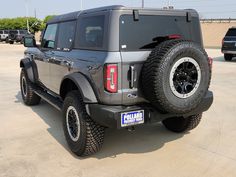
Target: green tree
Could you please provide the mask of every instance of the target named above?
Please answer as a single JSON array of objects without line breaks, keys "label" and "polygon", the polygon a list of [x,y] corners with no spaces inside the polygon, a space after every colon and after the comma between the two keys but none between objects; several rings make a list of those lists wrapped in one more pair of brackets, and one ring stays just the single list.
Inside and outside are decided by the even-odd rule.
[{"label": "green tree", "polygon": [[54,17],[56,16],[54,15],[49,15],[45,17],[43,21],[45,24]]},{"label": "green tree", "polygon": [[[27,17],[19,17],[15,18],[10,18],[12,19],[8,18],[0,19],[0,29],[27,29]],[[29,22],[30,32],[34,33],[40,30],[41,29],[42,21],[38,19],[33,17],[30,17],[28,18]]]}]

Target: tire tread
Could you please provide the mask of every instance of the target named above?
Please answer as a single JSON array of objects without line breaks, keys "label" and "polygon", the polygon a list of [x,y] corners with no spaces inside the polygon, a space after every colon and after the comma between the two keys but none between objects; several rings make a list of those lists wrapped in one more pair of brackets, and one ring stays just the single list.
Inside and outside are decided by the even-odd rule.
[{"label": "tire tread", "polygon": [[[179,113],[183,113],[190,112],[193,108],[194,110],[193,105],[190,104],[184,107],[186,107],[185,109],[179,108],[174,105],[170,104],[165,96],[163,86],[163,85],[159,83],[163,83],[163,78],[158,76],[165,71],[165,66],[168,65],[168,61],[165,61],[165,56],[171,51],[173,47],[182,43],[191,43],[191,42],[184,40],[170,40],[162,43],[157,46],[150,54],[143,67],[141,76],[142,88],[145,97],[160,111],[164,113],[166,112]],[[201,95],[205,95],[209,87],[211,78],[211,70],[210,72],[210,76],[205,93]],[[207,57],[207,53],[202,49],[199,46],[199,50]],[[200,104],[201,99],[200,98],[198,102],[196,105]],[[210,69],[210,64],[209,67]]]},{"label": "tire tread", "polygon": [[88,115],[86,110],[85,105],[79,92],[79,91],[75,90],[67,94],[64,105],[66,105],[63,107],[64,119],[65,119],[65,115],[67,102],[67,98],[72,99],[75,101],[75,105],[77,105],[79,111],[81,125],[81,129],[80,138],[76,146],[73,142],[72,144],[69,136],[68,138],[66,131],[67,131],[66,126],[65,120],[64,120],[63,125],[65,133],[66,138],[69,145],[74,153],[79,156],[86,156],[91,155],[99,151],[101,148],[103,144],[104,140],[105,128],[102,126],[93,121],[89,115]]},{"label": "tire tread", "polygon": [[30,106],[37,105],[39,104],[41,99],[38,95],[34,93],[33,85],[30,80],[29,80],[27,75],[24,69],[22,69],[21,74],[20,81],[21,83],[21,79],[24,75],[25,76],[27,84],[27,95],[25,98],[22,92],[22,89],[21,91],[23,100],[26,105]]}]

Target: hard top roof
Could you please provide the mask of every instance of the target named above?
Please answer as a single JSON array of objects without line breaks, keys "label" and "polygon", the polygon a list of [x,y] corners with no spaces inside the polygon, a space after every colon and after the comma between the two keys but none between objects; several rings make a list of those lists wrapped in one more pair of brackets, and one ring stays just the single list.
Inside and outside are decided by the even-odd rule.
[{"label": "hard top roof", "polygon": [[84,14],[89,13],[101,11],[114,10],[118,10],[123,8],[124,6],[119,5],[115,5],[113,6],[108,6],[97,8],[90,9],[86,10],[78,11],[69,13],[56,16],[52,19],[48,21],[48,24],[52,23],[56,23],[61,21],[65,21],[77,19],[80,14]]},{"label": "hard top roof", "polygon": [[49,19],[48,24],[61,22],[64,21],[74,20],[78,18],[80,16],[78,15],[84,14],[96,12],[102,11],[119,10],[132,10],[149,11],[183,11],[189,11],[196,12],[195,10],[191,9],[182,10],[170,9],[151,8],[130,7],[126,7],[121,5],[114,5],[112,6],[108,6],[96,8],[90,9],[79,11],[69,13],[56,16],[50,20]]}]

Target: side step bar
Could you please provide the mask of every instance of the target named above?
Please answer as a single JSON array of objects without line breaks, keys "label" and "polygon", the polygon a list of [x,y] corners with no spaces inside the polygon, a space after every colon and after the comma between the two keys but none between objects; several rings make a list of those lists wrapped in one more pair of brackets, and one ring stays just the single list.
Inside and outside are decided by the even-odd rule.
[{"label": "side step bar", "polygon": [[61,111],[62,109],[62,105],[63,105],[62,101],[61,101],[57,98],[56,98],[53,96],[44,91],[40,90],[34,90],[35,94],[36,94],[44,100],[53,106],[58,110]]}]

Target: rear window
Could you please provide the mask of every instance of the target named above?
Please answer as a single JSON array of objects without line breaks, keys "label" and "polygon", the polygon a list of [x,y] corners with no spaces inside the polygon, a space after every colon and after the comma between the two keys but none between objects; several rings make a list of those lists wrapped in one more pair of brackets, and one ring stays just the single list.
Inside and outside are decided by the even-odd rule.
[{"label": "rear window", "polygon": [[9,31],[9,33],[14,34],[18,34],[18,31]]},{"label": "rear window", "polygon": [[120,18],[120,50],[126,51],[149,50],[155,47],[155,45],[160,37],[165,37],[171,35],[180,35],[184,39],[190,39],[190,23],[186,22],[186,17],[167,16],[139,15],[139,21],[134,21],[133,15],[122,15]]},{"label": "rear window", "polygon": [[227,36],[236,36],[236,29],[229,29],[226,35]]},{"label": "rear window", "polygon": [[22,30],[20,30],[20,34],[26,34],[27,32],[28,31]]}]

